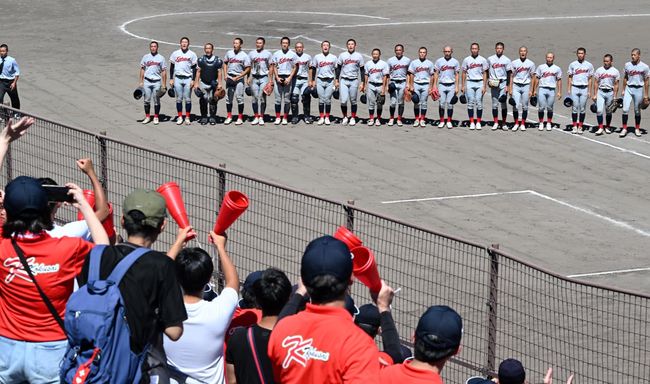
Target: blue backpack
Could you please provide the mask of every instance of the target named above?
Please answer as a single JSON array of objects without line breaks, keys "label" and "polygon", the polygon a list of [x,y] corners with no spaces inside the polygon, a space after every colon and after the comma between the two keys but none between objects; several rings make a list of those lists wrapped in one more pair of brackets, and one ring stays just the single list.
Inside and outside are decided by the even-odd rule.
[{"label": "blue backpack", "polygon": [[118,287],[121,280],[130,267],[144,254],[151,250],[146,248],[137,248],[120,261],[105,281],[100,279],[100,270],[101,258],[106,246],[97,244],[90,253],[88,277],[87,283],[71,295],[66,307],[64,322],[68,336],[69,344],[61,366],[60,375],[62,382],[75,384],[90,383],[138,383],[141,377],[141,366],[148,350],[136,354],[130,350],[130,333],[125,314],[124,302]]}]

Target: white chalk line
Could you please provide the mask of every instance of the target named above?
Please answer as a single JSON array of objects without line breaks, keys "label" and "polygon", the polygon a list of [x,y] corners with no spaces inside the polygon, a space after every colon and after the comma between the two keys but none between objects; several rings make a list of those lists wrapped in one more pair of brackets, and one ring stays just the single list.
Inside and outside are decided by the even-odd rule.
[{"label": "white chalk line", "polygon": [[645,237],[650,237],[650,232],[637,228],[630,224],[598,213],[588,209],[574,205],[562,200],[551,197],[533,190],[522,190],[520,191],[515,191],[488,193],[481,194],[463,195],[447,196],[418,199],[399,200],[382,202],[382,204],[391,204],[412,202],[433,201],[438,201],[456,199],[472,198],[493,196],[515,194],[529,194],[555,203],[579,212],[598,218],[620,228],[632,231]]},{"label": "white chalk line", "polygon": [[630,273],[637,272],[650,271],[650,267],[644,267],[642,268],[637,268],[617,270],[598,272],[569,275],[566,277],[573,278],[589,277],[600,276]]},{"label": "white chalk line", "polygon": [[371,27],[393,26],[410,25],[437,24],[449,24],[472,23],[493,23],[516,22],[552,21],[555,20],[573,20],[594,19],[617,18],[646,17],[650,16],[650,14],[609,14],[605,15],[591,15],[569,16],[528,17],[512,18],[469,19],[457,20],[459,19],[438,20],[403,21],[376,23],[355,24],[343,25],[329,25],[324,28],[348,28]]}]

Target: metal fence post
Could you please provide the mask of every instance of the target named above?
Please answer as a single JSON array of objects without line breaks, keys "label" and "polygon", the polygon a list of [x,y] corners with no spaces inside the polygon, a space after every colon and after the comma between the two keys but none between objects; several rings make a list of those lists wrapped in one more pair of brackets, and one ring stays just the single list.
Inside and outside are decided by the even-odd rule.
[{"label": "metal fence post", "polygon": [[486,250],[490,257],[490,270],[489,275],[490,279],[489,284],[489,293],[487,305],[488,307],[488,338],[486,369],[490,372],[496,372],[496,349],[497,327],[498,281],[499,273],[498,269],[499,265],[498,255],[491,249],[499,249],[499,244],[492,244],[490,248]]},{"label": "metal fence post", "polygon": [[13,180],[13,163],[11,146],[9,146],[6,153],[5,160],[6,174],[7,178],[7,182]]},{"label": "metal fence post", "polygon": [[100,146],[100,180],[106,194],[108,194],[108,170],[107,147],[107,141],[105,137],[108,133],[105,131],[100,131],[100,136],[96,136]]},{"label": "metal fence post", "polygon": [[[226,172],[224,172],[226,165],[225,163],[221,163],[217,169],[216,169],[218,177],[218,207],[220,207],[225,197],[226,189]],[[215,278],[217,287],[219,293],[225,288],[225,279],[224,275],[222,271],[222,266],[218,254],[213,261],[216,266],[214,280]],[[217,215],[219,208],[217,208]]]},{"label": "metal fence post", "polygon": [[353,206],[355,202],[354,200],[348,200],[346,205],[344,205],[344,209],[346,213],[346,227],[351,231],[355,230],[354,229],[354,210]]}]

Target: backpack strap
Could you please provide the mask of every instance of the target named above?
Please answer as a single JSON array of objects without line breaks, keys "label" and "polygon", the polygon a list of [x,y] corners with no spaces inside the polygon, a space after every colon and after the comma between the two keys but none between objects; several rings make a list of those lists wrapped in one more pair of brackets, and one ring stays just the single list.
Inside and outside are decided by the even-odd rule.
[{"label": "backpack strap", "polygon": [[264,378],[264,374],[261,368],[261,363],[258,357],[256,350],[255,340],[253,334],[253,326],[247,328],[247,339],[252,352],[253,357],[258,376],[262,384],[267,384]]},{"label": "backpack strap", "polygon": [[118,285],[125,274],[132,265],[143,255],[151,250],[148,248],[140,247],[131,252],[124,258],[119,262],[108,277],[107,280],[113,282]]},{"label": "backpack strap", "polygon": [[105,249],[106,249],[106,245],[95,245],[92,249],[90,253],[89,261],[88,278],[88,282],[100,280],[100,274],[101,258]]}]

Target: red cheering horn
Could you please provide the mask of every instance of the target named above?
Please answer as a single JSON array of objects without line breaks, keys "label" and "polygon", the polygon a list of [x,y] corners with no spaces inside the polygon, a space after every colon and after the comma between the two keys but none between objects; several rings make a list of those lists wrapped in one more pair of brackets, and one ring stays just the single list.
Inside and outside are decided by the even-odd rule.
[{"label": "red cheering horn", "polygon": [[[92,190],[85,190],[84,189],[83,194],[85,198],[93,209],[95,208],[95,198],[94,191]],[[77,215],[77,218],[79,221],[84,220],[83,214],[79,211]]]},{"label": "red cheering horn", "polygon": [[353,256],[353,273],[356,278],[369,288],[370,292],[377,293],[381,290],[381,280],[377,268],[374,256],[372,252],[369,248],[363,246],[359,246],[352,249],[351,252]]},{"label": "red cheering horn", "polygon": [[340,226],[335,233],[333,237],[345,243],[350,250],[357,247],[362,246],[362,241],[352,232],[345,227],[344,226]]},{"label": "red cheering horn", "polygon": [[247,196],[241,192],[237,191],[228,191],[226,194],[217,217],[217,220],[213,230],[215,233],[220,235],[224,233],[232,224],[249,206],[249,200]]},{"label": "red cheering horn", "polygon": [[[171,216],[182,229],[189,227],[190,225],[187,213],[182,198],[180,188],[177,183],[172,181],[164,184],[157,189],[157,192],[161,194],[165,199],[167,208]],[[196,232],[192,231],[186,235],[185,241],[193,240],[196,236]]]}]

